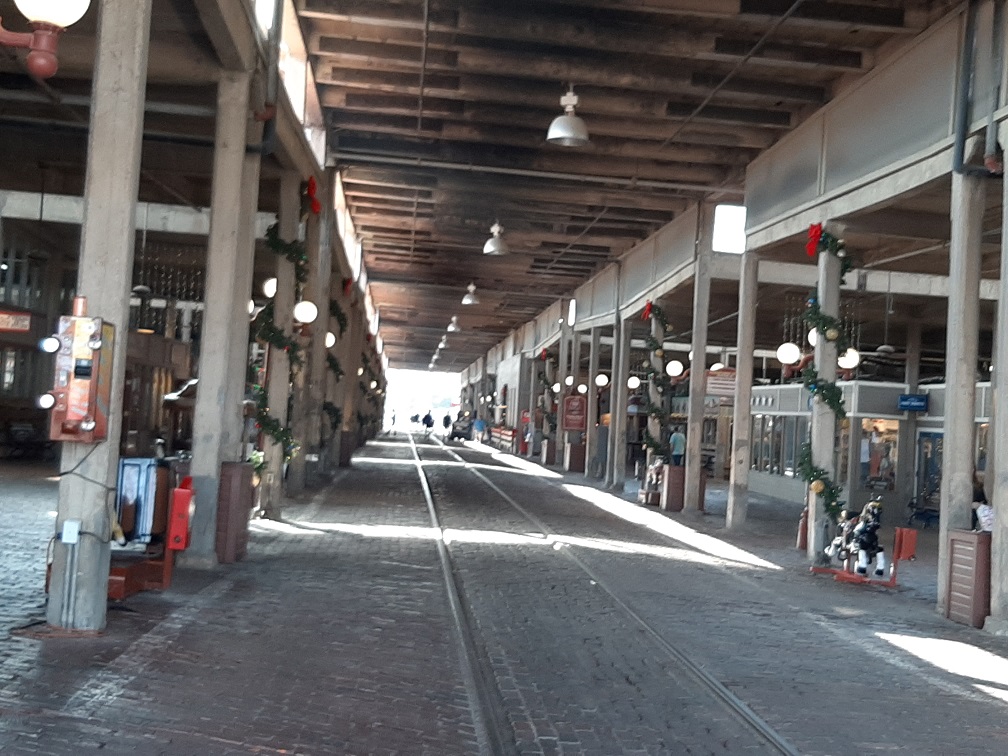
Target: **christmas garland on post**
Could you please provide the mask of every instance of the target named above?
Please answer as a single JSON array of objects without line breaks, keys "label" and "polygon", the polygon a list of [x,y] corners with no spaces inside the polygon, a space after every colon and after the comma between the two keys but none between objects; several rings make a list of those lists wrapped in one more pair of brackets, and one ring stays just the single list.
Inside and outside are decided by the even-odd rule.
[{"label": "christmas garland on post", "polygon": [[349,326],[349,322],[347,316],[337,300],[331,299],[329,302],[329,310],[330,314],[338,323],[340,331],[340,338],[344,335]]},{"label": "christmas garland on post", "polygon": [[801,317],[806,326],[813,328],[828,341],[836,343],[837,355],[842,355],[851,345],[848,337],[843,328],[843,324],[839,319],[823,313],[815,295],[811,294],[807,300],[805,309]]},{"label": "christmas garland on post", "polygon": [[308,281],[308,259],[304,244],[297,240],[290,242],[283,241],[279,235],[279,223],[275,223],[267,228],[265,238],[267,247],[276,254],[283,257],[294,265],[295,279],[299,285]]},{"label": "christmas garland on post", "polygon": [[810,225],[806,245],[806,252],[809,258],[814,258],[818,253],[827,252],[834,255],[840,260],[841,266],[839,283],[843,285],[846,274],[853,268],[853,263],[846,250],[844,240],[824,230],[823,224],[818,223]]},{"label": "christmas garland on post", "polygon": [[302,347],[295,339],[287,335],[283,330],[276,326],[274,319],[274,302],[270,301],[260,312],[256,318],[254,325],[254,333],[256,340],[261,341],[272,347],[282,350],[287,353],[290,365],[292,367],[303,365]]},{"label": "christmas garland on post", "polygon": [[802,371],[803,384],[812,396],[828,405],[838,420],[843,420],[846,416],[842,389],[836,383],[820,378],[814,367],[810,364]]},{"label": "christmas garland on post", "polygon": [[334,404],[328,400],[323,402],[322,409],[329,418],[331,434],[334,435],[340,427],[342,423],[343,411]]},{"label": "christmas garland on post", "polygon": [[669,464],[671,460],[671,449],[669,444],[653,437],[646,428],[643,434],[643,441],[642,448],[646,451],[650,451],[665,464]]},{"label": "christmas garland on post", "polygon": [[797,468],[798,475],[808,483],[811,491],[818,496],[822,497],[824,505],[824,510],[833,522],[837,522],[841,509],[839,502],[839,498],[842,492],[842,488],[832,481],[827,471],[813,464],[812,457],[811,444],[807,442],[802,445]]},{"label": "christmas garland on post", "polygon": [[329,369],[335,376],[338,383],[345,374],[337,358],[331,354],[327,354],[326,361]]},{"label": "christmas garland on post", "polygon": [[270,438],[274,444],[279,445],[283,450],[285,462],[289,462],[296,454],[300,447],[290,427],[283,425],[269,413],[268,396],[266,389],[261,385],[255,384],[252,388],[256,409],[255,419],[257,428]]}]

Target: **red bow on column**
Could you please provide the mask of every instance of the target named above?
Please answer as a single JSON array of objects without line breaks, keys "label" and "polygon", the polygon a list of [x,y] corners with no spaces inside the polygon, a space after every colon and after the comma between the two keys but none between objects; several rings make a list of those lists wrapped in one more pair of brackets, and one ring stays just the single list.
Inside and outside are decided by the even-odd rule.
[{"label": "red bow on column", "polygon": [[810,225],[806,247],[807,254],[810,258],[816,255],[823,232],[823,224],[818,223]]},{"label": "red bow on column", "polygon": [[310,176],[307,182],[307,187],[306,194],[310,201],[310,207],[313,214],[318,215],[321,211],[321,203],[317,198],[317,183],[314,176]]},{"label": "red bow on column", "polygon": [[645,321],[649,319],[651,315],[653,306],[651,301],[649,299],[645,305],[642,315],[641,319]]}]

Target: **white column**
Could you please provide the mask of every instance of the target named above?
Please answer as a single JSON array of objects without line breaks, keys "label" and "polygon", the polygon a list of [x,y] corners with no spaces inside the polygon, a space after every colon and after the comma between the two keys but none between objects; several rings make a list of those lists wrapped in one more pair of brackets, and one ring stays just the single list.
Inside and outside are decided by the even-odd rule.
[{"label": "white column", "polygon": [[[267,438],[264,442],[265,470],[262,483],[262,506],[264,518],[280,519],[282,515],[284,449]],[[288,422],[287,411],[290,388],[290,368],[287,353],[281,349],[270,347],[268,357],[268,402],[270,414],[285,426]],[[281,174],[278,221],[279,238],[287,243],[297,240],[300,208],[299,195],[300,176],[292,171]],[[294,303],[295,275],[293,263],[276,254],[276,268],[277,288],[273,299],[275,324],[287,334],[291,334],[292,310]]]},{"label": "white column", "polygon": [[751,437],[752,429],[751,406],[755,342],[755,327],[758,297],[758,273],[759,259],[757,253],[749,251],[743,255],[740,275],[737,333],[736,379],[733,413],[733,435],[731,446],[730,480],[726,516],[726,528],[733,529],[743,527],[746,523],[748,504],[748,481],[751,462]]},{"label": "white column", "polygon": [[[217,122],[212,187],[211,212],[199,371],[199,382],[194,412],[192,471],[196,509],[193,517],[190,547],[183,555],[186,563],[202,566],[216,565],[215,543],[217,504],[221,462],[232,458],[239,439],[232,436],[241,407],[229,404],[228,388],[230,384],[230,350],[223,347],[239,337],[234,318],[240,307],[247,306],[248,292],[241,288],[233,271],[244,263],[240,259],[246,252],[241,246],[243,210],[243,171],[245,154],[250,74],[229,72],[222,75],[218,85]],[[247,311],[240,322],[241,330],[248,326]]]},{"label": "white column", "polygon": [[623,492],[626,476],[627,438],[627,412],[629,393],[627,383],[630,373],[630,359],[632,328],[631,321],[620,318],[615,332],[613,362],[613,379],[611,385],[609,457],[607,463],[607,484],[619,494]]},{"label": "white column", "polygon": [[[991,602],[990,615],[985,622],[984,629],[998,635],[1008,635],[1008,515],[1008,443],[996,442],[988,452],[985,479],[993,478],[990,500],[995,512],[991,543]],[[1008,309],[1000,303],[1008,303],[1008,212],[1003,212],[1000,271],[999,303],[994,330],[995,339],[992,358],[994,368],[993,412],[988,431],[988,439],[997,439],[998,434],[1008,434],[1008,381],[999,377],[1005,372],[1001,367],[1008,364]],[[1008,201],[1008,186],[1003,186],[1004,201]]]},{"label": "white column", "polygon": [[[898,443],[896,490],[897,502],[907,501],[913,496],[916,455],[916,446],[917,414],[910,412],[900,423]],[[908,393],[916,393],[918,389],[920,369],[921,345],[921,324],[919,320],[909,322],[906,342],[905,381],[908,387]],[[851,443],[851,455],[850,468],[856,468],[855,459],[859,446]],[[857,444],[860,443],[860,428],[856,429]]]},{"label": "white column", "polygon": [[696,513],[702,511],[703,503],[700,494],[702,467],[701,447],[706,387],[706,351],[708,330],[711,272],[713,217],[713,207],[701,205],[695,266],[692,339],[693,359],[690,366],[689,401],[686,439],[684,511]]},{"label": "white column", "polygon": [[[662,424],[660,419],[649,415],[647,421],[647,429],[652,438],[660,442],[666,441],[669,434],[668,428]],[[664,407],[666,403],[665,398],[658,390],[657,385],[653,382],[649,382],[648,389],[649,402],[655,405]],[[662,345],[665,336],[664,329],[659,319],[655,317],[650,320],[650,335]],[[665,358],[650,351],[649,358],[652,369],[659,378],[665,375],[664,368]],[[649,447],[646,458],[647,465],[652,464],[654,455],[653,451]]]},{"label": "white column", "polygon": [[595,383],[595,378],[599,372],[599,367],[601,331],[600,327],[592,327],[591,334],[588,375],[586,381],[588,388],[588,410],[587,421],[585,477],[591,477],[591,463],[597,455],[598,447],[598,395],[599,389]]},{"label": "white column", "polygon": [[[308,350],[311,356],[308,389],[308,428],[306,445],[312,452],[321,455],[321,426],[324,421],[322,406],[324,402],[327,370],[325,340],[328,329],[329,314],[328,295],[332,267],[331,256],[330,214],[333,207],[332,190],[333,183],[328,172],[318,187],[318,195],[321,200],[322,211],[309,226],[309,279],[305,297],[318,306],[318,317],[311,327],[311,335]],[[321,470],[321,456],[316,467],[316,474]]]},{"label": "white column", "polygon": [[111,527],[109,505],[117,481],[129,315],[129,296],[135,240],[135,210],[138,192],[151,8],[151,0],[105,0],[100,6],[92,96],[77,288],[78,295],[87,297],[88,315],[105,319],[116,327],[111,393],[117,408],[108,417],[108,440],[94,445],[63,443],[61,470],[74,469],[76,474],[61,476],[57,512],[57,532],[66,520],[80,520],[82,535],[74,547],[55,540],[47,620],[53,626],[82,630],[100,630],[105,626],[110,553]]},{"label": "white column", "polygon": [[946,609],[949,594],[948,573],[949,564],[948,534],[951,529],[970,529],[971,523],[974,464],[975,390],[978,350],[979,316],[979,286],[981,262],[982,225],[986,196],[986,179],[954,173],[952,177],[951,208],[951,233],[949,255],[949,289],[945,370],[945,404],[941,492],[937,605],[940,612]]},{"label": "white column", "polygon": [[[813,465],[828,470],[831,480],[836,481],[836,471],[834,462],[836,417],[832,409],[824,402],[817,398],[812,401],[810,436]],[[822,313],[836,318],[839,313],[841,263],[837,256],[828,252],[820,252],[818,259],[818,283],[816,296]],[[819,562],[825,560],[824,551],[831,521],[826,513],[821,497],[813,493],[807,490],[808,513],[808,525],[807,554],[810,561]],[[815,349],[815,366],[820,379],[827,381],[835,381],[837,376],[837,355],[836,342],[818,337]]]}]

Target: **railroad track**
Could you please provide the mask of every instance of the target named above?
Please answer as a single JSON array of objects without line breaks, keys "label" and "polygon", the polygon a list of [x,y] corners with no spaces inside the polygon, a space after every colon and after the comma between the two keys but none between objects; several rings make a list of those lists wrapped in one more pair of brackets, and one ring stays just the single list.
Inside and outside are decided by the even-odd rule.
[{"label": "railroad track", "polygon": [[[462,583],[455,568],[451,547],[443,537],[437,540],[438,554],[455,624],[461,644],[460,656],[473,710],[473,715],[481,750],[489,754],[517,754],[514,735],[479,632],[470,610]],[[726,710],[757,740],[765,744],[769,752],[795,756],[800,752],[731,691],[652,625],[609,585],[606,580],[571,549],[564,549],[561,553],[602,590],[628,621],[639,628],[652,644],[656,653],[666,657],[680,670],[699,683],[714,704]],[[454,459],[460,467],[478,479],[528,522],[531,528],[548,540],[556,535],[544,522],[438,438],[431,436],[432,440]],[[410,446],[433,527],[444,535],[438,508],[418,446],[409,433]]]}]

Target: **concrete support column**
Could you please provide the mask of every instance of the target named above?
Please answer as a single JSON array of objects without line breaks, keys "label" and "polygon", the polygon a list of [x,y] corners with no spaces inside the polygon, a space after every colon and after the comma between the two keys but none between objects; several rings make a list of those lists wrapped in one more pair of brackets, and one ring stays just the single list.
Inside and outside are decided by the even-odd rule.
[{"label": "concrete support column", "polygon": [[239,439],[233,436],[242,407],[229,405],[231,347],[235,339],[247,339],[247,314],[237,323],[232,322],[240,305],[247,305],[248,292],[240,289],[234,270],[246,264],[239,259],[245,251],[241,246],[243,214],[243,181],[250,74],[229,72],[223,75],[218,84],[217,125],[212,187],[211,212],[199,371],[199,382],[194,412],[192,472],[196,503],[190,547],[183,555],[186,562],[202,566],[216,565],[215,543],[217,502],[221,461],[233,458]]},{"label": "concrete support column", "polygon": [[598,395],[599,389],[595,383],[595,378],[599,372],[599,366],[601,335],[601,329],[594,326],[591,330],[589,353],[589,364],[586,382],[588,387],[587,430],[586,436],[585,477],[592,477],[592,462],[598,455],[598,421]]},{"label": "concrete support column", "polygon": [[559,346],[559,354],[558,365],[555,377],[555,381],[559,382],[560,386],[560,390],[557,397],[558,403],[567,392],[568,394],[568,387],[566,383],[566,378],[572,374],[569,364],[571,351],[570,346],[571,332],[565,320],[560,329]]},{"label": "concrete support column", "polygon": [[[991,481],[991,494],[988,498],[996,511],[991,538],[991,612],[984,625],[984,629],[998,635],[1008,635],[1008,515],[1008,454],[1008,443],[1002,442],[1007,436],[1001,436],[988,451],[985,483]],[[1008,434],[1008,381],[999,377],[1005,372],[1002,366],[1008,365],[1008,306],[1003,305],[1008,302],[1008,212],[1003,212],[1000,272],[999,302],[995,324],[992,360],[994,370],[992,376],[993,388],[993,412],[988,431],[988,444],[1000,434]],[[1003,186],[1004,201],[1008,201],[1008,186]]]},{"label": "concrete support column", "polygon": [[[659,418],[649,415],[647,421],[647,430],[651,437],[660,442],[667,441],[668,428],[664,426]],[[655,382],[648,382],[648,397],[650,403],[665,408],[665,397],[660,393]],[[663,343],[665,335],[663,326],[657,317],[652,317],[650,321],[650,334],[659,344]],[[660,377],[665,375],[664,368],[664,358],[650,351],[649,358],[652,370]],[[654,452],[649,448],[647,452],[646,462],[649,467],[653,463]]]},{"label": "concrete support column", "polygon": [[538,403],[536,398],[540,395],[539,382],[540,360],[534,358],[530,360],[529,387],[529,419],[528,428],[522,427],[519,431],[531,436],[527,444],[526,456],[531,459],[534,455],[534,443],[536,408]]},{"label": "concrete support column", "polygon": [[[308,259],[308,280],[302,290],[302,301],[313,301],[319,308],[319,317],[314,323],[302,328],[301,344],[304,363],[295,373],[291,419],[292,429],[301,447],[288,466],[287,493],[296,494],[303,492],[307,483],[307,454],[317,453],[318,435],[318,409],[316,405],[317,391],[316,387],[318,354],[316,336],[323,318],[323,311],[317,300],[320,247],[320,216],[309,213],[306,223],[305,238],[305,248]],[[325,191],[320,186],[320,192],[325,196]],[[324,331],[322,346],[324,351]]]},{"label": "concrete support column", "polygon": [[[826,403],[817,398],[812,403],[810,438],[813,464],[828,471],[831,479],[836,480],[835,453],[836,416]],[[817,299],[822,312],[826,315],[839,317],[841,262],[835,254],[824,252],[818,255],[818,274]],[[808,489],[807,494],[808,510],[808,523],[807,556],[811,561],[820,562],[825,559],[826,536],[831,535],[830,522],[820,497]],[[836,342],[823,338],[818,338],[814,353],[816,370],[821,379],[835,382],[837,375],[837,355]]]},{"label": "concrete support column", "polygon": [[743,255],[740,278],[737,331],[736,378],[732,430],[730,478],[726,516],[726,528],[731,529],[741,528],[746,524],[748,504],[748,481],[751,464],[752,423],[751,408],[755,342],[755,327],[757,311],[759,258],[755,252],[749,251]]},{"label": "concrete support column", "polygon": [[713,221],[713,208],[701,204],[699,217],[696,262],[695,266],[692,339],[693,359],[690,366],[689,398],[686,440],[685,471],[684,511],[696,513],[702,511],[701,489],[702,461],[701,448],[706,390],[706,354],[709,314]]},{"label": "concrete support column", "polygon": [[[907,418],[901,421],[898,439],[898,458],[896,474],[896,502],[907,501],[914,495],[915,479],[917,415],[913,413],[907,413]],[[921,324],[919,320],[909,322],[906,345],[905,375],[904,379],[908,387],[908,393],[916,393],[919,386],[921,347]],[[859,449],[861,429],[852,427],[851,460],[849,467],[854,469],[860,466],[854,464],[855,455]]]},{"label": "concrete support column", "polygon": [[347,309],[349,326],[347,334],[347,346],[346,359],[342,364],[345,374],[344,380],[346,384],[343,405],[343,424],[340,457],[341,464],[349,461],[351,455],[356,449],[359,443],[360,433],[356,413],[361,399],[359,386],[362,379],[358,372],[363,366],[361,354],[365,331],[367,327],[366,319],[352,301]]},{"label": "concrete support column", "polygon": [[945,404],[939,535],[938,595],[937,608],[944,613],[948,600],[948,534],[951,529],[970,529],[971,522],[974,466],[975,398],[979,324],[979,287],[981,263],[982,222],[985,209],[986,179],[953,173],[952,179],[951,206],[951,231],[949,255],[949,288],[945,375]]},{"label": "concrete support column", "polygon": [[[580,366],[581,356],[581,334],[571,329],[570,334],[571,338],[570,345],[570,370],[569,375],[573,378],[573,382],[568,393],[572,395],[578,395],[577,388],[581,380]],[[574,430],[567,433],[567,441],[572,444],[577,444],[581,443],[582,432]]]},{"label": "concrete support column", "polygon": [[[264,517],[278,520],[282,517],[284,449],[267,437],[264,442],[265,471],[263,475],[261,505]],[[268,357],[267,395],[270,414],[286,427],[288,421],[288,403],[290,395],[290,366],[287,352],[270,346]],[[300,179],[295,172],[286,172],[281,176],[279,202],[279,238],[288,243],[297,239],[300,207],[299,187]],[[296,282],[293,263],[278,255],[276,272],[277,286],[273,301],[275,324],[289,335],[291,331]]]},{"label": "concrete support column", "polygon": [[66,520],[79,520],[82,536],[75,546],[55,540],[47,617],[50,625],[77,630],[99,630],[105,627],[111,538],[111,494],[117,481],[122,414],[121,410],[126,362],[130,291],[135,240],[135,211],[138,192],[151,9],[151,0],[107,0],[100,5],[97,36],[77,286],[77,295],[87,297],[88,315],[104,319],[116,327],[111,393],[116,406],[109,414],[107,440],[94,445],[63,443],[61,470],[75,469],[75,474],[60,477],[56,527],[58,534]]},{"label": "concrete support column", "polygon": [[319,314],[317,319],[310,329],[310,371],[308,383],[307,417],[308,429],[306,435],[307,447],[320,458],[314,467],[316,474],[321,472],[322,464],[321,454],[322,424],[325,420],[322,409],[327,382],[327,369],[325,340],[328,331],[329,313],[329,290],[332,267],[331,236],[331,216],[335,204],[332,196],[334,177],[328,172],[318,187],[318,196],[321,200],[322,209],[318,216],[312,215],[308,225],[309,275],[305,297],[316,304]]},{"label": "concrete support column", "polygon": [[614,349],[613,377],[611,390],[609,458],[606,483],[619,494],[623,492],[626,476],[627,438],[627,411],[629,396],[629,390],[627,383],[630,373],[630,359],[632,328],[632,321],[619,318],[614,347],[618,344],[618,349]]}]

